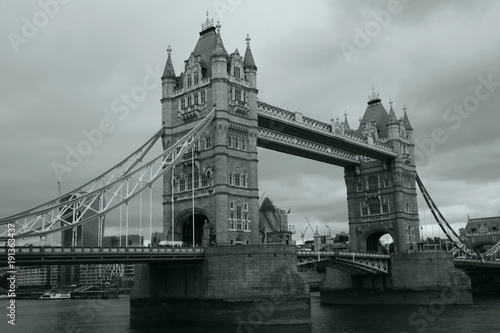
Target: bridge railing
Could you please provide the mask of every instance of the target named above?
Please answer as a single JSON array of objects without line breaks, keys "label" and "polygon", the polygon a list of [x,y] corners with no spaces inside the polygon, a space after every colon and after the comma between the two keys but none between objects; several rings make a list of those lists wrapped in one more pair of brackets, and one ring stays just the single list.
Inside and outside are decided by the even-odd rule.
[{"label": "bridge railing", "polygon": [[[180,247],[128,247],[124,248],[110,247],[33,247],[29,247],[15,247],[15,253],[18,254],[79,254],[87,253],[88,254],[97,253],[150,253],[204,253],[204,248]],[[0,248],[0,254],[7,254],[8,248]]]},{"label": "bridge railing", "polygon": [[319,256],[323,257],[328,256],[342,257],[349,258],[371,258],[386,259],[390,259],[390,255],[383,254],[369,253],[345,252],[347,251],[313,251],[297,250],[297,256]]}]

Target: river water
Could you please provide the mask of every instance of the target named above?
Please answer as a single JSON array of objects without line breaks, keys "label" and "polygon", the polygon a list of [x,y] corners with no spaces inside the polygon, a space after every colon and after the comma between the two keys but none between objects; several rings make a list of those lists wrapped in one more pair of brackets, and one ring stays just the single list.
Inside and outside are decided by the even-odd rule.
[{"label": "river water", "polygon": [[311,300],[312,324],[304,326],[262,327],[248,324],[236,327],[198,326],[188,325],[163,327],[159,329],[132,329],[129,324],[129,296],[111,300],[54,300],[50,301],[34,300],[20,300],[16,302],[16,326],[8,324],[7,310],[8,300],[0,300],[1,317],[0,328],[1,333],[13,332],[40,333],[81,333],[92,332],[125,333],[165,332],[182,333],[190,332],[225,333],[247,333],[251,332],[260,333],[307,333],[402,333],[425,332],[482,333],[500,333],[500,295],[494,295],[475,297],[475,305],[467,306],[447,306],[443,307],[421,306],[349,306],[321,305],[319,301],[319,293],[312,293]]}]

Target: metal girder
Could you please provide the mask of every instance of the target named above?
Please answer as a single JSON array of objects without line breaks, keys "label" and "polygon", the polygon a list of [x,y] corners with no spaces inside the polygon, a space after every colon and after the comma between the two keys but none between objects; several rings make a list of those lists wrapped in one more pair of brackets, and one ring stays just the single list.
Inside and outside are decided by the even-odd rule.
[{"label": "metal girder", "polygon": [[[189,151],[201,135],[205,132],[215,115],[215,108],[180,140],[164,151],[157,157],[146,163],[142,163],[144,156],[163,133],[163,128],[157,133],[140,148],[117,165],[98,177],[77,189],[48,202],[26,211],[0,220],[0,240],[8,240],[11,236],[11,230],[15,230],[15,237],[43,236],[52,233],[74,228],[93,220],[97,217],[102,217],[107,213],[121,206],[125,206],[140,193],[153,186],[155,182],[159,181],[164,174],[171,170],[173,166],[182,161],[184,154]],[[141,162],[141,166],[136,166]]]},{"label": "metal girder", "polygon": [[368,275],[389,274],[389,264],[390,256],[388,255],[361,253],[357,253],[337,251],[298,251],[297,254],[298,265],[302,265],[320,262],[324,262],[330,267],[345,271],[354,275]]}]

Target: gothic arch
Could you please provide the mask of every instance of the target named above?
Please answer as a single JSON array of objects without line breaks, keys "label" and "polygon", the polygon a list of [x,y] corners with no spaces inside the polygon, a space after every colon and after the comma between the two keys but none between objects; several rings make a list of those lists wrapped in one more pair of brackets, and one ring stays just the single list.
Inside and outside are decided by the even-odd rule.
[{"label": "gothic arch", "polygon": [[366,252],[373,253],[380,253],[385,251],[380,247],[379,242],[380,238],[388,233],[390,235],[393,241],[393,251],[396,252],[397,247],[396,238],[394,232],[390,230],[385,228],[375,229],[365,233],[363,239],[363,243],[366,247]]},{"label": "gothic arch", "polygon": [[[176,240],[182,241],[188,246],[192,245],[193,239],[192,235],[193,233],[193,209],[189,208],[179,213],[175,219],[175,230]],[[210,222],[209,216],[207,212],[199,208],[194,208],[194,221],[195,225],[194,229],[195,239],[195,243],[198,247],[202,245],[203,227],[206,221]]]}]

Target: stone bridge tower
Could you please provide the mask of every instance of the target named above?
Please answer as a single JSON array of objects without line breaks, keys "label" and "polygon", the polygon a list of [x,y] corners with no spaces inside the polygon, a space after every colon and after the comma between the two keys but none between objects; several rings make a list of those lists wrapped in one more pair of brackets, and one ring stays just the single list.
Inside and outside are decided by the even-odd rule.
[{"label": "stone bridge tower", "polygon": [[[164,177],[163,206],[164,237],[172,241],[172,220],[174,224],[174,239],[191,246],[193,239],[193,219],[196,245],[223,244],[259,244],[259,236],[257,148],[257,106],[256,67],[250,47],[250,39],[247,35],[247,50],[242,58],[237,48],[232,54],[228,54],[221,39],[220,25],[215,26],[207,17],[194,50],[185,61],[184,71],[176,77],[171,57],[171,48],[167,49],[168,57],[162,79],[162,119],[166,129],[162,140],[165,149],[181,138],[216,106],[216,116],[208,130],[203,134],[194,147],[194,160],[191,152],[185,155],[182,163]],[[192,197],[194,187],[194,220]],[[192,169],[194,161],[194,182]]]},{"label": "stone bridge tower", "polygon": [[393,147],[398,156],[391,161],[380,161],[367,158],[362,160],[360,167],[349,167],[345,169],[345,179],[347,190],[350,242],[350,250],[358,252],[380,252],[379,238],[388,232],[393,238],[395,253],[401,253],[417,249],[417,244],[420,240],[420,231],[418,215],[416,188],[416,174],[413,135],[413,130],[404,107],[404,116],[398,120],[393,109],[391,100],[389,113],[385,110],[378,95],[374,93],[369,98],[368,105],[356,134],[363,136],[369,142],[375,141],[384,142]]}]

